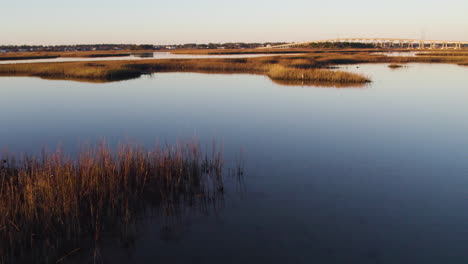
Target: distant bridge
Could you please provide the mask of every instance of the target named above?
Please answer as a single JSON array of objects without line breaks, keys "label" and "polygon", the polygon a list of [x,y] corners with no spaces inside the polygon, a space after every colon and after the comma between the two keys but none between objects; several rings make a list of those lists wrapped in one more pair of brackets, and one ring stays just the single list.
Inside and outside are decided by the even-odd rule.
[{"label": "distant bridge", "polygon": [[372,44],[376,46],[385,47],[395,47],[406,48],[413,49],[411,48],[426,49],[424,48],[434,49],[438,48],[443,49],[461,49],[464,45],[468,45],[468,41],[455,41],[433,40],[402,39],[394,38],[339,38],[335,39],[331,39],[314,41],[298,43],[293,43],[275,46],[271,48],[290,48],[307,46],[311,44],[328,43],[351,43]]}]

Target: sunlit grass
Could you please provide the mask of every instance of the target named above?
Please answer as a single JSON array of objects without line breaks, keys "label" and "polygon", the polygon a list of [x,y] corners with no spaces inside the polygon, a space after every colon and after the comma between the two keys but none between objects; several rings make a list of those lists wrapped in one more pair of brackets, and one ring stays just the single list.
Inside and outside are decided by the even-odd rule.
[{"label": "sunlit grass", "polygon": [[280,65],[277,65],[270,68],[268,75],[271,79],[276,80],[292,81],[299,80],[305,83],[312,82],[341,83],[363,83],[370,82],[370,79],[366,77],[359,74],[341,71],[328,70],[324,69],[297,69],[285,67]]},{"label": "sunlit grass", "polygon": [[[9,76],[34,76],[53,79],[78,79],[94,81],[99,80],[105,80],[110,81],[134,78],[146,73],[163,72],[192,72],[215,73],[241,73],[260,74],[269,76],[273,78],[277,78],[275,74],[271,75],[270,72],[279,65],[283,67],[283,72],[286,68],[293,72],[298,69],[319,68],[333,63],[333,61],[327,61],[322,56],[318,59],[314,56],[307,57],[295,56],[278,56],[276,57],[225,59],[187,59],[131,61],[100,61],[99,63],[77,62],[47,63],[14,64],[0,65],[0,75]],[[328,72],[329,76],[337,74],[332,71],[324,69],[316,72],[322,76],[318,79],[329,82],[335,82],[340,78],[325,78],[325,72]],[[291,80],[295,76],[301,81],[310,82],[317,81],[313,78],[303,78],[299,75],[289,75]],[[337,60],[336,54],[332,58],[332,60]]]},{"label": "sunlit grass", "polygon": [[403,66],[404,65],[394,63],[387,66],[392,69],[402,68]]},{"label": "sunlit grass", "polygon": [[[90,81],[111,81],[135,78],[146,73],[169,72],[233,73],[243,73],[267,75],[274,79],[282,78],[291,81],[299,81],[311,84],[319,79],[328,82],[342,83],[346,78],[355,83],[360,82],[368,82],[369,78],[355,74],[346,74],[342,72],[330,71],[328,67],[336,65],[366,63],[382,63],[399,64],[415,62],[420,63],[449,63],[463,65],[467,65],[468,61],[467,56],[426,56],[400,57],[377,55],[364,51],[329,52],[322,50],[304,54],[246,58],[210,59],[170,59],[160,60],[156,59],[121,61],[100,61],[95,63],[83,62],[11,64],[0,65],[0,75],[7,76],[34,76],[52,79],[64,79]],[[308,71],[299,73],[298,69],[305,70],[321,69],[321,71]]]},{"label": "sunlit grass", "polygon": [[[108,51],[76,51],[48,52],[44,51],[24,52],[18,52],[0,53],[0,60],[38,59],[43,58],[55,58],[59,57],[70,58],[81,58],[104,57],[118,57],[129,56],[136,51],[122,50],[115,51],[110,50]],[[154,51],[139,51],[136,53],[152,52]]]},{"label": "sunlit grass", "polygon": [[54,263],[64,254],[91,241],[99,241],[105,232],[112,232],[124,236],[129,225],[148,207],[155,208],[170,214],[180,205],[187,202],[193,205],[197,203],[212,203],[224,191],[222,174],[224,165],[222,153],[213,146],[211,153],[202,153],[199,143],[188,141],[174,145],[168,145],[149,150],[129,145],[121,146],[116,154],[103,144],[94,148],[86,148],[75,159],[59,151],[55,153],[45,153],[40,157],[36,157],[24,155],[17,157],[4,153],[0,165],[0,263]]}]

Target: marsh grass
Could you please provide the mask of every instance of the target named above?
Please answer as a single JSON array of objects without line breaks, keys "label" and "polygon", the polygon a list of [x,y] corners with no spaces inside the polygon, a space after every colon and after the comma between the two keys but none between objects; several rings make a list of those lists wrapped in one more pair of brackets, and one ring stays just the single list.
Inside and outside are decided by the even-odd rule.
[{"label": "marsh grass", "polygon": [[71,63],[62,62],[58,63],[38,63],[16,64],[0,65],[0,75],[6,76],[10,75],[17,76],[35,76],[50,79],[72,79],[91,80],[89,81],[97,80],[114,81],[135,78],[141,76],[142,72],[126,67],[126,65],[105,63],[93,63],[73,62]]},{"label": "marsh grass", "polygon": [[396,64],[394,63],[387,66],[392,69],[396,69],[404,67],[404,66],[400,64]]},{"label": "marsh grass", "polygon": [[57,58],[60,56],[44,55],[39,55],[33,56],[35,55],[32,55],[28,56],[14,56],[10,57],[4,56],[0,56],[0,61],[9,60],[23,60],[40,59],[52,59]]},{"label": "marsh grass", "polygon": [[369,83],[345,83],[347,82],[342,83],[320,82],[321,81],[309,82],[304,82],[300,80],[276,80],[272,79],[272,82],[279,85],[286,86],[291,86],[312,87],[333,88],[364,88],[368,87]]},{"label": "marsh grass", "polygon": [[[278,79],[278,65],[282,66],[282,70],[286,75],[286,71],[290,79],[296,76],[298,80],[310,83],[319,81],[326,82],[355,83],[358,79],[355,74],[340,74],[330,71],[327,79],[324,72],[328,69],[322,69],[321,71],[307,72],[308,78],[303,78],[290,73],[305,69],[324,68],[334,62],[328,61],[321,54],[320,61],[316,61],[316,56],[282,56],[262,58],[205,59],[150,60],[140,61],[102,61],[98,63],[80,62],[46,63],[16,64],[0,65],[0,75],[7,76],[13,75],[20,76],[34,76],[51,79],[69,79],[73,80],[77,79],[93,81],[103,80],[110,81],[129,79],[134,78],[146,73],[165,72],[188,72],[211,73],[244,73],[265,75],[269,76],[273,79]],[[352,77],[350,80],[340,79]],[[337,59],[336,54],[332,59]],[[367,81],[362,78],[363,83]],[[319,79],[311,78],[315,77]]]},{"label": "marsh grass", "polygon": [[462,56],[468,57],[468,51],[466,50],[461,50],[457,51],[445,51],[431,52],[427,52],[417,53],[416,56],[456,56],[454,57],[460,56],[464,57]]},{"label": "marsh grass", "polygon": [[362,75],[348,72],[331,70],[323,69],[295,69],[286,67],[279,65],[277,65],[270,68],[268,75],[271,79],[275,80],[292,81],[301,81],[305,83],[365,83],[370,82],[370,79]]},{"label": "marsh grass", "polygon": [[137,52],[128,50],[120,50],[116,51],[75,51],[53,52],[13,52],[0,54],[0,60],[10,60],[31,59],[52,58],[56,58],[60,57],[67,58],[85,58],[108,57],[120,57],[129,56],[132,54],[137,54],[152,53],[155,51],[146,51],[142,50]]},{"label": "marsh grass", "polygon": [[181,54],[204,55],[229,55],[252,54],[292,54],[301,53],[305,54],[308,53],[314,54],[325,53],[348,53],[365,52],[369,52],[384,51],[379,49],[354,49],[332,48],[291,48],[285,49],[263,48],[258,48],[256,49],[190,49],[172,50],[171,53],[176,54]]},{"label": "marsh grass", "polygon": [[151,208],[162,212],[167,215],[175,214],[180,206],[201,204],[206,207],[215,202],[224,193],[223,178],[223,155],[214,144],[210,154],[203,154],[200,145],[193,141],[188,141],[156,148],[150,151],[129,145],[121,145],[115,155],[104,143],[94,147],[86,147],[74,158],[59,151],[52,153],[43,152],[41,157],[24,155],[17,157],[4,152],[0,166],[0,263],[52,263],[59,262],[87,244],[98,243],[106,233],[110,233],[124,239],[129,233],[136,218]]},{"label": "marsh grass", "polygon": [[[120,61],[100,61],[99,63],[79,62],[45,63],[11,64],[0,65],[0,76],[35,76],[50,79],[65,79],[97,82],[122,80],[135,78],[147,73],[168,72],[230,73],[244,73],[270,76],[274,81],[280,78],[284,80],[305,82],[306,85],[319,82],[338,83],[366,83],[370,80],[365,75],[358,78],[357,74],[351,74],[337,73],[329,68],[339,65],[366,63],[389,63],[393,64],[414,63],[449,63],[463,65],[468,65],[468,56],[430,56],[398,57],[379,55],[366,51],[342,51],[342,52],[322,50],[299,55],[286,55],[265,57],[220,59],[174,59],[158,60],[158,59]],[[311,71],[319,68],[321,71]],[[306,72],[297,70],[311,70]],[[302,72],[306,75],[304,79]]]}]

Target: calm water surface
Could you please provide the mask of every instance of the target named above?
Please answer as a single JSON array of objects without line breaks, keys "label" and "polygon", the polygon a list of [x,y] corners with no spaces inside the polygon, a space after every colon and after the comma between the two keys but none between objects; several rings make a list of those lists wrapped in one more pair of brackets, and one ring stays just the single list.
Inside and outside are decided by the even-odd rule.
[{"label": "calm water surface", "polygon": [[153,53],[144,53],[144,57],[138,54],[133,54],[129,56],[106,57],[86,58],[70,58],[64,57],[44,59],[17,60],[0,60],[0,64],[11,64],[32,63],[55,62],[62,62],[85,61],[104,61],[119,60],[117,61],[126,60],[136,60],[159,59],[189,59],[212,58],[238,58],[259,57],[270,56],[293,55],[298,55],[296,54],[234,54],[212,55],[202,55],[180,54],[173,54],[169,52],[155,52]]},{"label": "calm water surface", "polygon": [[59,141],[65,150],[75,151],[81,142],[93,142],[104,137],[110,142],[131,140],[150,147],[157,141],[175,142],[178,138],[197,137],[205,145],[216,139],[223,142],[228,166],[232,165],[234,157],[242,149],[245,162],[245,192],[238,192],[234,185],[227,191],[223,208],[208,214],[193,214],[182,219],[169,230],[159,225],[144,222],[133,246],[124,250],[112,245],[103,248],[101,254],[106,263],[313,263],[468,263],[468,68],[451,65],[410,64],[407,68],[392,70],[383,64],[348,66],[348,70],[367,73],[374,82],[366,88],[338,88],[279,86],[263,76],[245,75],[211,75],[184,73],[165,73],[122,82],[99,84],[45,80],[34,78],[0,78],[0,146],[13,152],[36,152],[46,145],[53,149]]}]

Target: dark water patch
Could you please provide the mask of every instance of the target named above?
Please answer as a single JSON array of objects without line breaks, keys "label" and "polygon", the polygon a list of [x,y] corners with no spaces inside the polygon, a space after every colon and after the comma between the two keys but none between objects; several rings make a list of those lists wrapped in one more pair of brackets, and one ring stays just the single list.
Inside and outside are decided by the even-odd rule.
[{"label": "dark water patch", "polygon": [[53,59],[61,57],[59,56],[15,56],[11,57],[0,57],[0,61],[4,61],[13,60],[11,61],[20,60],[26,60],[43,59]]},{"label": "dark water patch", "polygon": [[140,58],[154,58],[155,56],[153,52],[147,52],[145,53],[133,53],[130,55]]},{"label": "dark water patch", "polygon": [[118,54],[111,53],[107,54],[91,54],[86,57],[93,58],[98,58],[115,57],[127,57],[131,55],[130,53],[120,53]]}]

